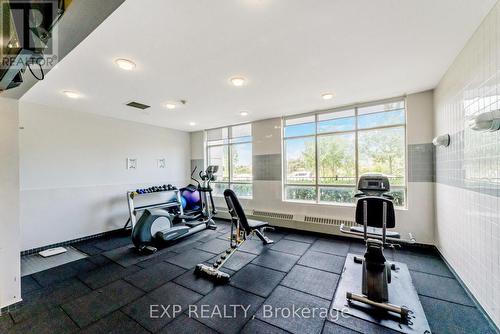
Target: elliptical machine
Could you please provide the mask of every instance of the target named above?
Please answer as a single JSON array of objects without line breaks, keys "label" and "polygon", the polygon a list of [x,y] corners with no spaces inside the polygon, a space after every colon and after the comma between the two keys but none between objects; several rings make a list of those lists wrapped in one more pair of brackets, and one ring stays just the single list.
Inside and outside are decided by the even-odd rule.
[{"label": "elliptical machine", "polygon": [[[167,198],[164,202],[152,204],[147,206],[137,207],[134,204],[134,198],[140,194],[136,192],[127,192],[130,216],[130,220],[132,225],[132,240],[137,250],[141,253],[153,253],[157,251],[157,247],[165,246],[174,241],[188,236],[206,229],[216,229],[216,225],[212,217],[216,212],[212,196],[212,190],[210,182],[215,180],[215,174],[218,170],[218,166],[209,166],[206,171],[199,174],[204,184],[198,183],[197,191],[200,196],[200,208],[197,213],[193,213],[185,215],[183,209],[181,191],[176,189],[168,190],[164,193]],[[136,216],[138,211],[143,211],[142,216],[137,220]]]},{"label": "elliptical machine", "polygon": [[190,184],[187,186],[179,190],[181,205],[183,209],[182,212],[175,212],[175,222],[181,222],[189,225],[198,224],[194,222],[205,222],[209,228],[215,229],[215,222],[213,221],[213,217],[217,212],[214,202],[212,193],[211,182],[216,180],[216,174],[218,171],[218,166],[214,165],[209,165],[205,171],[200,171],[198,174],[202,182],[201,184],[194,176],[197,169],[196,166],[191,173],[191,179],[197,183],[197,185]]}]

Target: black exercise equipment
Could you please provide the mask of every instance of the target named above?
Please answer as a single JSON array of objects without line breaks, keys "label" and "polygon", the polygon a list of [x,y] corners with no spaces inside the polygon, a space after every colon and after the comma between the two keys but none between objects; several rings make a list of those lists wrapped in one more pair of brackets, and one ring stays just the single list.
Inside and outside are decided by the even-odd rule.
[{"label": "black exercise equipment", "polygon": [[246,240],[250,236],[254,234],[258,236],[264,244],[271,244],[274,242],[264,235],[264,230],[270,228],[268,223],[260,221],[248,219],[247,218],[241,205],[234,191],[230,189],[226,189],[224,192],[224,197],[226,201],[231,218],[230,246],[220,258],[210,266],[203,264],[198,264],[195,269],[194,274],[198,276],[204,276],[210,279],[214,280],[218,283],[227,283],[230,279],[230,274],[221,271],[221,268]]},{"label": "black exercise equipment", "polygon": [[201,221],[208,225],[211,228],[215,229],[216,226],[213,217],[217,212],[215,206],[212,193],[211,182],[216,180],[216,174],[218,171],[218,166],[214,165],[209,165],[205,171],[200,171],[198,175],[203,183],[201,183],[194,177],[197,167],[194,168],[191,174],[191,179],[197,183],[196,186],[192,184],[180,189],[180,197],[185,192],[194,193],[196,191],[199,199],[198,208],[192,211],[189,207],[181,212],[179,211],[175,212],[175,223],[180,222],[188,224],[191,222]]},{"label": "black exercise equipment", "polygon": [[[145,189],[140,189],[127,193],[127,197],[130,216],[129,220],[132,227],[132,240],[137,250],[142,253],[152,253],[156,252],[158,247],[166,246],[173,241],[183,238],[206,229],[217,229],[212,217],[215,211],[213,208],[213,201],[211,193],[210,182],[215,179],[213,175],[217,172],[217,166],[208,166],[206,173],[200,173],[203,177],[204,185],[199,184],[197,191],[200,191],[202,202],[201,212],[197,215],[184,215],[180,193],[178,189],[170,185],[158,187],[152,187]],[[153,198],[153,202],[145,205],[137,206],[134,201],[137,197],[145,195]],[[139,212],[143,212],[139,219],[137,215]],[[154,201],[161,197],[161,202]],[[211,199],[210,203],[207,201],[209,195]]]},{"label": "black exercise equipment", "polygon": [[363,226],[362,231],[357,227],[351,227],[348,231],[343,224],[340,229],[344,233],[360,235],[361,233],[366,244],[366,251],[363,258],[355,256],[354,262],[362,265],[362,294],[347,292],[346,297],[349,302],[356,301],[399,314],[403,318],[407,318],[410,312],[407,307],[394,305],[389,303],[388,285],[391,281],[391,271],[398,269],[395,265],[388,262],[383,254],[384,247],[394,247],[396,244],[390,244],[386,240],[395,240],[400,241],[400,234],[394,231],[388,235],[387,228],[395,228],[395,213],[392,195],[388,194],[390,187],[389,179],[381,174],[366,174],[361,176],[357,186],[360,192],[355,195],[357,199],[356,207],[355,222]]}]

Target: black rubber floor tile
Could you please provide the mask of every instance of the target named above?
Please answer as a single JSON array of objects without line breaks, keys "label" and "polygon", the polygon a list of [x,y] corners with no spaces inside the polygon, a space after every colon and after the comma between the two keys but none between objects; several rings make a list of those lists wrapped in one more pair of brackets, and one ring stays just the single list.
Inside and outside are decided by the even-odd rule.
[{"label": "black rubber floor tile", "polygon": [[177,309],[174,313],[173,306],[163,305],[163,307],[167,308],[167,312],[165,314],[158,301],[146,295],[131,303],[122,308],[121,311],[136,321],[150,332],[156,332],[158,331],[169,323],[174,320],[177,313]]},{"label": "black rubber floor tile", "polygon": [[157,253],[149,255],[140,254],[135,247],[131,245],[121,247],[105,252],[101,254],[118,264],[124,267],[127,267],[149,259],[155,257]]},{"label": "black rubber floor tile", "polygon": [[136,322],[131,319],[124,314],[119,311],[117,311],[103,318],[79,332],[81,334],[96,334],[100,333],[113,334],[123,334],[128,333],[141,334],[145,334],[150,333],[142,327]]},{"label": "black rubber floor tile", "polygon": [[[325,328],[325,333],[338,333],[334,331],[326,331],[327,330],[337,329],[339,333],[343,333],[350,334],[353,332],[343,332],[344,328],[349,328],[356,333],[385,334],[394,334],[399,333],[389,328],[378,325],[374,323],[370,322],[351,316],[343,314],[339,312],[331,313],[335,318],[330,318],[325,324]],[[331,326],[329,322],[333,322]]]},{"label": "black rubber floor tile", "polygon": [[230,247],[229,243],[230,242],[219,239],[213,239],[196,247],[197,249],[215,254],[219,254],[223,252]]},{"label": "black rubber floor tile", "polygon": [[[225,286],[219,286],[197,303],[194,308],[190,307],[188,315],[192,317],[218,332],[227,334],[232,333],[238,333],[252,316],[264,301],[265,299],[239,289],[227,285]],[[208,305],[203,307],[209,309],[208,313],[202,312],[202,305]],[[218,309],[220,313],[213,314]],[[196,308],[197,312],[192,311]]]},{"label": "black rubber floor tile", "polygon": [[65,302],[85,295],[91,292],[91,289],[77,279],[74,278],[61,282],[42,289],[35,290],[23,296],[23,305],[10,313],[15,322],[20,322],[41,314],[53,311],[51,309]]},{"label": "black rubber floor tile", "polygon": [[256,258],[257,255],[252,254],[243,252],[236,251],[227,261],[222,268],[227,269],[234,271],[238,271],[239,270]]},{"label": "black rubber floor tile", "polygon": [[32,276],[40,285],[45,287],[67,280],[76,276],[93,270],[99,267],[98,266],[86,258],[75,261],[67,263],[60,266],[55,267],[33,274]]},{"label": "black rubber floor tile", "polygon": [[195,267],[199,263],[201,263],[213,257],[214,254],[196,249],[191,249],[172,257],[168,258],[166,261],[186,269],[191,269]]},{"label": "black rubber floor tile", "polygon": [[326,321],[323,329],[322,334],[359,334],[359,332],[346,328],[331,322],[327,321]]},{"label": "black rubber floor tile", "polygon": [[21,278],[21,292],[22,296],[23,296],[28,293],[41,288],[42,286],[36,282],[33,277],[30,274],[29,276],[25,276]]},{"label": "black rubber floor tile", "polygon": [[5,313],[0,316],[0,333],[7,333],[8,330],[14,326],[14,322],[13,321],[8,313]]},{"label": "black rubber floor tile", "polygon": [[315,269],[298,265],[295,265],[292,269],[286,276],[280,284],[306,293],[330,300],[332,299],[340,276],[336,274]]},{"label": "black rubber floor tile", "polygon": [[491,334],[495,333],[481,313],[474,307],[460,305],[423,296],[420,296],[420,300],[427,317],[428,322],[433,333],[448,334],[473,334],[471,333]]},{"label": "black rubber floor tile", "polygon": [[330,239],[322,238],[314,242],[310,250],[328,253],[336,255],[345,256],[347,255],[349,248],[349,242],[344,240]]},{"label": "black rubber floor tile", "polygon": [[135,266],[130,266],[126,268],[114,263],[112,263],[105,266],[99,268],[95,270],[78,275],[78,278],[86,284],[93,289],[97,289],[102,287],[112,282],[117,280],[128,276],[140,270],[142,268]]},{"label": "black rubber floor tile", "polygon": [[[323,310],[328,313],[329,302],[321,298],[313,296],[281,286],[278,286],[273,292],[256,314],[256,318],[292,333],[303,334],[303,333],[314,334],[321,333],[325,319],[320,311]],[[311,310],[315,308],[319,311],[313,316],[312,312],[306,317],[299,312],[298,316],[293,315],[293,310],[298,308],[307,309]],[[284,308],[288,311],[283,311]]]},{"label": "black rubber floor tile", "polygon": [[444,261],[437,257],[433,256],[411,255],[407,252],[400,252],[396,251],[394,257],[395,261],[402,262],[406,264],[410,270],[423,272],[453,278],[453,275],[444,262]]},{"label": "black rubber floor tile", "polygon": [[151,292],[147,295],[158,303],[165,306],[170,305],[176,305],[180,306],[182,311],[186,310],[190,305],[193,305],[200,300],[204,296],[184,287],[172,282],[170,282]]},{"label": "black rubber floor tile", "polygon": [[[257,238],[253,238],[251,239],[247,239],[244,244],[239,247],[239,251],[241,251],[258,255],[260,254],[267,249],[269,249],[274,245],[267,245],[263,244],[261,240]],[[228,241],[225,242],[228,243]]]},{"label": "black rubber floor tile", "polygon": [[310,244],[309,243],[299,242],[291,240],[286,239],[282,239],[276,243],[271,247],[272,250],[279,251],[295,255],[299,255],[300,256],[304,254],[310,246]]},{"label": "black rubber floor tile", "polygon": [[184,252],[195,248],[198,246],[203,244],[203,242],[194,240],[190,238],[188,238],[179,241],[165,248],[169,251],[174,252],[180,254],[184,253]]},{"label": "black rubber floor tile", "polygon": [[317,236],[310,234],[306,232],[302,233],[298,232],[294,233],[290,233],[284,236],[286,237],[283,238],[290,240],[301,242],[309,243],[313,243],[316,239],[317,241]]},{"label": "black rubber floor tile", "polygon": [[269,295],[284,277],[285,273],[263,267],[249,264],[231,277],[230,284],[234,286],[263,297],[268,297]]},{"label": "black rubber floor tile", "polygon": [[56,333],[60,334],[73,333],[77,332],[78,328],[74,322],[59,308],[51,308],[49,312],[44,313],[30,317],[24,321],[11,327],[6,333],[11,334],[15,333],[24,334],[32,333],[33,334],[51,334]]},{"label": "black rubber floor tile", "polygon": [[245,334],[253,334],[257,333],[262,334],[284,334],[289,333],[279,328],[264,322],[257,319],[251,319],[245,326],[240,333]]},{"label": "black rubber floor tile", "polygon": [[159,332],[159,334],[174,334],[172,333],[179,334],[217,334],[217,332],[197,321],[184,315],[181,315]]},{"label": "black rubber floor tile", "polygon": [[95,239],[91,239],[93,240],[88,240],[72,244],[72,248],[73,247],[82,252],[85,253],[90,256],[95,255],[102,253],[102,249],[96,247],[95,244],[98,241]]},{"label": "black rubber floor tile", "polygon": [[113,261],[109,259],[110,258],[104,256],[101,254],[96,254],[98,255],[93,255],[88,257],[87,259],[99,267],[104,266],[111,263]]},{"label": "black rubber floor tile", "polygon": [[318,269],[335,273],[341,274],[343,269],[346,258],[336,255],[309,250],[299,259],[298,264]]},{"label": "black rubber floor tile", "polygon": [[295,264],[299,260],[300,256],[285,253],[271,250],[267,250],[257,257],[251,263],[272,269],[279,270],[279,271],[288,272]]},{"label": "black rubber floor tile", "polygon": [[94,244],[94,246],[103,251],[108,251],[117,248],[132,244],[132,240],[131,240],[130,236],[122,236],[118,237],[114,236],[115,237],[111,237],[107,240],[103,240],[98,242]]},{"label": "black rubber floor tile", "polygon": [[118,309],[143,295],[145,293],[126,282],[120,280],[102,288],[103,289],[96,290],[84,296],[63,304],[62,307],[67,314],[82,328],[100,319],[104,316]]},{"label": "black rubber floor tile", "polygon": [[127,281],[133,285],[145,291],[150,291],[157,288],[178,276],[184,273],[186,270],[170,263],[162,262],[157,265],[143,269],[131,275],[124,278]]},{"label": "black rubber floor tile", "polygon": [[418,272],[412,271],[411,274],[413,282],[419,294],[435,298],[470,306],[475,306],[474,302],[469,297],[465,291],[456,279]]},{"label": "black rubber floor tile", "polygon": [[201,242],[205,243],[216,238],[221,234],[219,232],[218,234],[215,230],[207,229],[190,236],[189,235],[189,239],[194,241]]},{"label": "black rubber floor tile", "polygon": [[172,257],[178,255],[178,253],[167,251],[168,252],[164,252],[157,254],[154,256],[138,263],[137,262],[137,266],[144,268],[148,268],[149,267],[154,266],[167,260],[167,259]]},{"label": "black rubber floor tile", "polygon": [[193,270],[188,270],[187,272],[173,280],[173,282],[195,291],[201,294],[206,295],[216,287],[215,283],[203,277],[199,277],[194,274]]}]

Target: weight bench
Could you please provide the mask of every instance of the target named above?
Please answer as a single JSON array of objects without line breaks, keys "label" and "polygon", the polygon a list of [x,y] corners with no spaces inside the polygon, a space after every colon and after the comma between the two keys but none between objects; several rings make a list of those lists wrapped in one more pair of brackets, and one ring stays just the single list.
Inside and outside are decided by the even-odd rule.
[{"label": "weight bench", "polygon": [[234,191],[230,189],[226,189],[224,192],[224,197],[226,201],[231,218],[230,246],[220,258],[210,266],[202,264],[198,264],[195,269],[195,275],[202,275],[215,280],[220,283],[226,283],[230,280],[230,275],[222,271],[221,268],[246,240],[248,236],[255,234],[264,244],[271,244],[274,242],[263,234],[265,229],[270,229],[269,224],[266,222],[256,220],[248,219]]}]

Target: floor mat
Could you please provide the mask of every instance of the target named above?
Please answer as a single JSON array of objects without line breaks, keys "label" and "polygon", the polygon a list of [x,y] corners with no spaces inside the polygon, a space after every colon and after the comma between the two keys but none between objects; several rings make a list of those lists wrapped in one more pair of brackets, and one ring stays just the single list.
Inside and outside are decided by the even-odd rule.
[{"label": "floor mat", "polygon": [[65,247],[67,250],[67,252],[53,256],[45,258],[38,254],[34,254],[21,257],[21,276],[26,276],[71,262],[81,259],[85,258],[89,255],[83,253],[72,247]]},{"label": "floor mat", "polygon": [[362,276],[362,265],[354,262],[354,254],[348,253],[345,265],[333,302],[332,308],[345,314],[366,320],[391,329],[405,333],[422,333],[431,332],[416,290],[414,286],[407,266],[403,263],[393,262],[399,270],[392,271],[392,281],[389,285],[389,299],[391,304],[401,306],[405,306],[412,311],[408,324],[402,323],[399,316],[380,311],[375,309],[370,306],[354,301],[349,305],[346,300],[346,293],[351,292],[361,294]]}]

